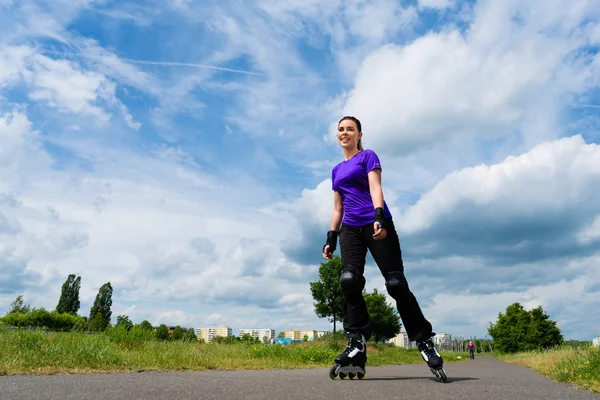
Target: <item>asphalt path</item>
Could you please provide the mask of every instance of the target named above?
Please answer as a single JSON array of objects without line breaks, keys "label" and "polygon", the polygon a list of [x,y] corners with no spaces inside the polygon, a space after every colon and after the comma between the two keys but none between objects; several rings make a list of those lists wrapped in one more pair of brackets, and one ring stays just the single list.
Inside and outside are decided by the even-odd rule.
[{"label": "asphalt path", "polygon": [[167,399],[185,400],[218,399],[236,400],[323,399],[329,400],[336,399],[380,400],[385,399],[483,399],[487,400],[514,399],[558,399],[562,400],[599,399],[600,395],[576,389],[569,384],[555,382],[536,373],[525,367],[504,363],[489,356],[483,356],[457,364],[446,364],[445,369],[450,382],[442,384],[429,370],[425,364],[372,367],[367,366],[367,374],[364,380],[331,380],[328,375],[328,368],[291,370],[253,371],[154,372],[112,374],[14,375],[0,377],[0,399],[5,400],[83,399],[87,400],[106,399],[142,399],[146,400]]}]

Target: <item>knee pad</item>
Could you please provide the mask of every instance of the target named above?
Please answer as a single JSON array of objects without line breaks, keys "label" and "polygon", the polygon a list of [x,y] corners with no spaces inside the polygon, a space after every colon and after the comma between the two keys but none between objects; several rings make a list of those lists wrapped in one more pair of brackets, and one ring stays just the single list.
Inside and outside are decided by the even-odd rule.
[{"label": "knee pad", "polygon": [[403,273],[398,272],[389,274],[386,278],[386,288],[391,297],[398,298],[409,291],[408,283]]},{"label": "knee pad", "polygon": [[366,282],[365,278],[360,272],[357,266],[350,265],[344,265],[340,277],[340,283],[342,290],[346,296],[361,295]]}]

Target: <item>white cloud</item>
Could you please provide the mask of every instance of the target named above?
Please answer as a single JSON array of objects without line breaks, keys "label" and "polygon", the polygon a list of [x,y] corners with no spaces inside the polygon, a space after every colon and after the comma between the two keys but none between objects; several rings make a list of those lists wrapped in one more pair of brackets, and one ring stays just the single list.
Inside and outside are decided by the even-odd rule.
[{"label": "white cloud", "polygon": [[37,37],[45,37],[55,40],[60,43],[67,43],[69,35],[65,28],[79,13],[84,8],[88,7],[94,1],[70,1],[58,0],[53,3],[53,7],[47,7],[41,4],[37,1],[16,2],[11,6],[0,9],[0,17],[4,23],[0,26],[1,37],[0,42],[9,43],[15,41],[22,41]]},{"label": "white cloud", "polygon": [[130,63],[130,60],[123,60],[115,54],[102,47],[94,40],[85,38],[70,40],[78,46],[79,53],[64,53],[58,52],[59,56],[61,54],[93,60],[88,67],[96,68],[96,72],[103,74],[113,80],[133,87],[145,93],[148,93],[158,97],[162,92],[163,86],[161,82],[149,73],[142,71]]},{"label": "white cloud", "polygon": [[[507,305],[518,302],[528,310],[541,306],[562,332],[566,339],[589,340],[597,334],[594,326],[589,324],[586,316],[593,315],[597,312],[599,304],[598,287],[594,293],[586,293],[589,280],[593,275],[594,268],[590,263],[589,277],[584,275],[568,280],[563,280],[549,284],[535,284],[522,291],[507,290],[495,293],[481,294],[457,293],[442,293],[433,295],[432,303],[424,308],[424,312],[436,327],[444,327],[443,329],[455,335],[473,336],[473,332],[480,332],[478,337],[482,338],[486,334],[489,323],[496,323],[499,312],[505,313]],[[464,276],[465,285],[469,282],[469,276]]]},{"label": "white cloud", "polygon": [[600,238],[600,215],[594,217],[593,222],[586,226],[579,232],[577,236],[580,241],[584,243],[587,243],[591,241],[596,240]]},{"label": "white cloud", "polygon": [[356,77],[354,88],[348,95],[340,113],[358,116],[365,128],[365,138],[374,148],[391,155],[404,155],[433,146],[445,146],[454,138],[460,137],[462,143],[468,143],[475,137],[491,139],[516,133],[523,134],[521,150],[558,135],[557,127],[562,118],[560,110],[565,101],[598,86],[599,64],[581,51],[589,42],[589,27],[579,27],[593,10],[592,2],[582,0],[578,2],[528,3],[482,1],[475,8],[473,23],[464,34],[455,29],[447,28],[438,33],[429,33],[405,45],[390,44],[374,51],[364,60]]},{"label": "white cloud", "polygon": [[[0,232],[3,244],[0,263],[13,265],[5,278],[13,281],[12,290],[17,291],[34,284],[44,290],[29,293],[26,300],[39,307],[53,308],[62,282],[70,272],[82,276],[81,300],[83,316],[103,283],[110,281],[115,290],[115,317],[133,305],[137,306],[135,315],[155,323],[172,318],[197,327],[203,311],[210,307],[244,322],[248,315],[231,311],[242,306],[279,319],[278,300],[283,295],[307,292],[306,281],[298,281],[298,273],[307,276],[306,268],[293,267],[283,260],[272,234],[281,230],[286,222],[255,210],[271,192],[247,177],[219,180],[207,177],[192,163],[180,163],[180,155],[157,158],[152,155],[143,156],[120,149],[107,150],[97,143],[91,146],[89,139],[59,144],[93,163],[92,171],[53,169],[51,157],[39,146],[30,148],[36,134],[24,113],[16,113],[0,120],[0,136],[12,145],[0,154],[1,173],[19,169],[24,160],[14,155],[28,154],[32,161],[29,175],[18,175],[0,188]],[[229,171],[222,169],[221,176],[226,178]],[[46,162],[35,162],[36,157]]]},{"label": "white cloud", "polygon": [[420,0],[418,1],[419,5],[419,8],[423,9],[424,8],[429,8],[441,10],[443,9],[450,8],[456,5],[456,0]]},{"label": "white cloud", "polygon": [[349,80],[355,73],[365,55],[377,46],[387,43],[392,40],[400,33],[411,33],[418,20],[417,8],[411,5],[405,7],[399,2],[392,0],[371,1],[367,0],[351,0],[349,1],[290,1],[282,2],[262,1],[259,6],[276,21],[281,23],[282,29],[288,36],[305,38],[308,44],[318,49],[329,48],[333,56],[338,69],[334,74]]},{"label": "white cloud", "polygon": [[487,265],[510,264],[586,256],[600,250],[600,242],[589,224],[600,215],[600,207],[594,199],[600,195],[600,148],[595,144],[586,144],[579,135],[539,145],[527,153],[516,157],[511,156],[497,165],[467,168],[448,175],[399,217],[400,232],[413,257],[428,257],[435,258],[453,255],[483,257]]},{"label": "white cloud", "polygon": [[296,223],[285,232],[286,236],[281,242],[281,249],[287,257],[296,262],[303,264],[313,264],[323,260],[320,251],[326,239],[326,233],[329,229],[330,222],[333,209],[333,193],[331,187],[331,178],[320,182],[316,188],[311,190],[307,189],[303,190],[300,198],[291,205],[280,205],[281,212],[285,212]]},{"label": "white cloud", "polygon": [[110,119],[107,109],[113,108],[121,115],[129,127],[136,130],[140,129],[140,123],[135,121],[124,104],[116,96],[116,85],[106,76],[100,73],[85,70],[75,63],[65,60],[53,59],[38,53],[32,48],[25,46],[5,46],[0,48],[0,66],[5,66],[0,74],[0,86],[15,86],[22,82],[26,83],[29,90],[28,95],[30,99],[50,107],[55,108],[62,113],[92,116],[103,123]]},{"label": "white cloud", "polygon": [[26,60],[32,53],[32,49],[26,46],[16,46],[2,49],[0,46],[0,89],[1,89],[11,84],[15,81],[20,79],[21,72],[25,69]]},{"label": "white cloud", "polygon": [[284,24],[291,27],[292,32],[298,35],[303,35],[302,30],[314,24],[322,32],[332,38],[335,48],[342,49],[354,47],[357,43],[350,43],[354,40],[360,45],[367,43],[371,45],[379,45],[398,32],[411,26],[416,21],[417,17],[415,8],[411,6],[404,8],[400,2],[389,0],[378,1],[352,0],[347,2],[337,1],[324,2],[316,1],[291,1],[283,2],[261,1],[259,7]]},{"label": "white cloud", "polygon": [[[236,126],[238,134],[260,139],[262,147],[271,147],[275,141],[278,145],[293,146],[289,141],[278,140],[279,133],[285,126],[286,132],[299,138],[293,145],[295,152],[303,152],[320,146],[315,134],[302,128],[316,116],[326,113],[328,99],[324,94],[323,88],[328,79],[321,80],[320,75],[330,75],[330,80],[339,80],[339,71],[329,68],[312,68],[297,41],[304,39],[313,50],[327,49],[329,37],[333,39],[332,46],[338,65],[348,74],[357,67],[368,46],[384,43],[399,32],[410,28],[417,16],[415,7],[404,8],[397,1],[376,1],[330,2],[259,2],[257,6],[250,5],[242,9],[234,2],[223,2],[218,5],[187,2],[174,7],[187,19],[197,21],[215,34],[215,47],[209,56],[204,53],[197,56],[205,64],[226,66],[230,63],[239,63],[251,72],[264,73],[263,77],[240,77],[234,82],[222,83],[220,77],[205,73],[196,73],[190,84],[182,86],[184,94],[189,93],[201,83],[215,91],[223,91],[235,97],[236,101],[228,106],[226,123],[230,126]],[[157,117],[161,121],[165,119],[161,115],[166,107],[162,107]],[[356,61],[347,63],[348,56]],[[209,14],[213,18],[199,18]]]},{"label": "white cloud", "polygon": [[429,229],[439,220],[460,213],[459,220],[482,223],[490,230],[499,225],[505,226],[520,221],[525,224],[538,220],[561,218],[578,213],[580,221],[591,219],[600,209],[592,199],[600,195],[600,147],[595,144],[586,144],[580,135],[540,144],[527,153],[517,156],[510,156],[502,163],[490,166],[484,165],[464,169],[450,174],[441,181],[430,191],[424,194],[415,205],[408,209],[402,221],[403,231],[408,234]]},{"label": "white cloud", "polygon": [[28,79],[33,87],[29,95],[31,99],[43,102],[52,107],[56,107],[61,112],[69,112],[77,114],[91,114],[105,121],[109,118],[101,108],[94,105],[98,99],[111,101],[115,94],[115,85],[107,80],[105,76],[92,72],[80,70],[71,63],[65,60],[54,60],[44,56],[37,55]]},{"label": "white cloud", "polygon": [[31,123],[23,112],[17,110],[0,116],[0,142],[3,144],[0,147],[0,171],[3,177],[0,183],[0,193],[8,193],[10,188],[18,188],[28,183],[30,178],[40,169],[49,167],[51,161],[47,154],[41,149],[41,141],[39,137],[39,132],[32,129]]}]

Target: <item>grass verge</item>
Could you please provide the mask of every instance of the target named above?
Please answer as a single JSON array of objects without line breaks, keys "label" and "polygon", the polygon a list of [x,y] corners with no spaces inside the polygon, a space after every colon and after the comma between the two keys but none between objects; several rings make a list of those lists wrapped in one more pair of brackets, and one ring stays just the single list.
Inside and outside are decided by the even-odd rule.
[{"label": "grass verge", "polygon": [[[230,344],[202,343],[188,343],[179,341],[133,340],[125,334],[107,333],[94,334],[76,333],[46,333],[40,330],[8,330],[0,328],[0,375],[25,374],[90,373],[101,373],[155,371],[196,371],[209,370],[286,369],[328,367],[332,365],[333,359],[345,346],[345,342],[332,342],[322,341],[294,344],[285,346],[241,343]],[[416,349],[408,350],[390,345],[368,345],[368,366],[424,363]],[[441,353],[447,363],[456,362],[459,355],[468,360],[467,353]]]},{"label": "grass verge", "polygon": [[574,384],[578,388],[596,393],[600,393],[600,349],[591,347],[583,348],[576,348],[564,346],[556,349],[501,355],[496,355],[497,358],[505,362],[526,366],[543,375],[560,382],[565,382]]}]

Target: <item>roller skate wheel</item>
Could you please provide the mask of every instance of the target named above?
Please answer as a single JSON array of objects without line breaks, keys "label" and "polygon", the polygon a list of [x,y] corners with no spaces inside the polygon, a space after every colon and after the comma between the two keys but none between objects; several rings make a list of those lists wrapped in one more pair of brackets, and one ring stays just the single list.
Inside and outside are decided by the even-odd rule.
[{"label": "roller skate wheel", "polygon": [[358,372],[357,375],[358,379],[361,380],[365,377],[365,374],[364,374],[360,372]]},{"label": "roller skate wheel", "polygon": [[441,368],[437,370],[437,373],[439,377],[442,382],[447,383],[448,381],[446,374],[443,368]]},{"label": "roller skate wheel", "polygon": [[352,381],[356,376],[356,374],[352,372],[350,372],[349,371],[348,376]]},{"label": "roller skate wheel", "polygon": [[332,380],[334,380],[337,378],[338,374],[339,365],[337,364],[336,364],[332,366],[329,372],[329,375]]},{"label": "roller skate wheel", "polygon": [[341,372],[340,371],[339,376],[343,381],[347,376],[347,374],[343,372]]}]

